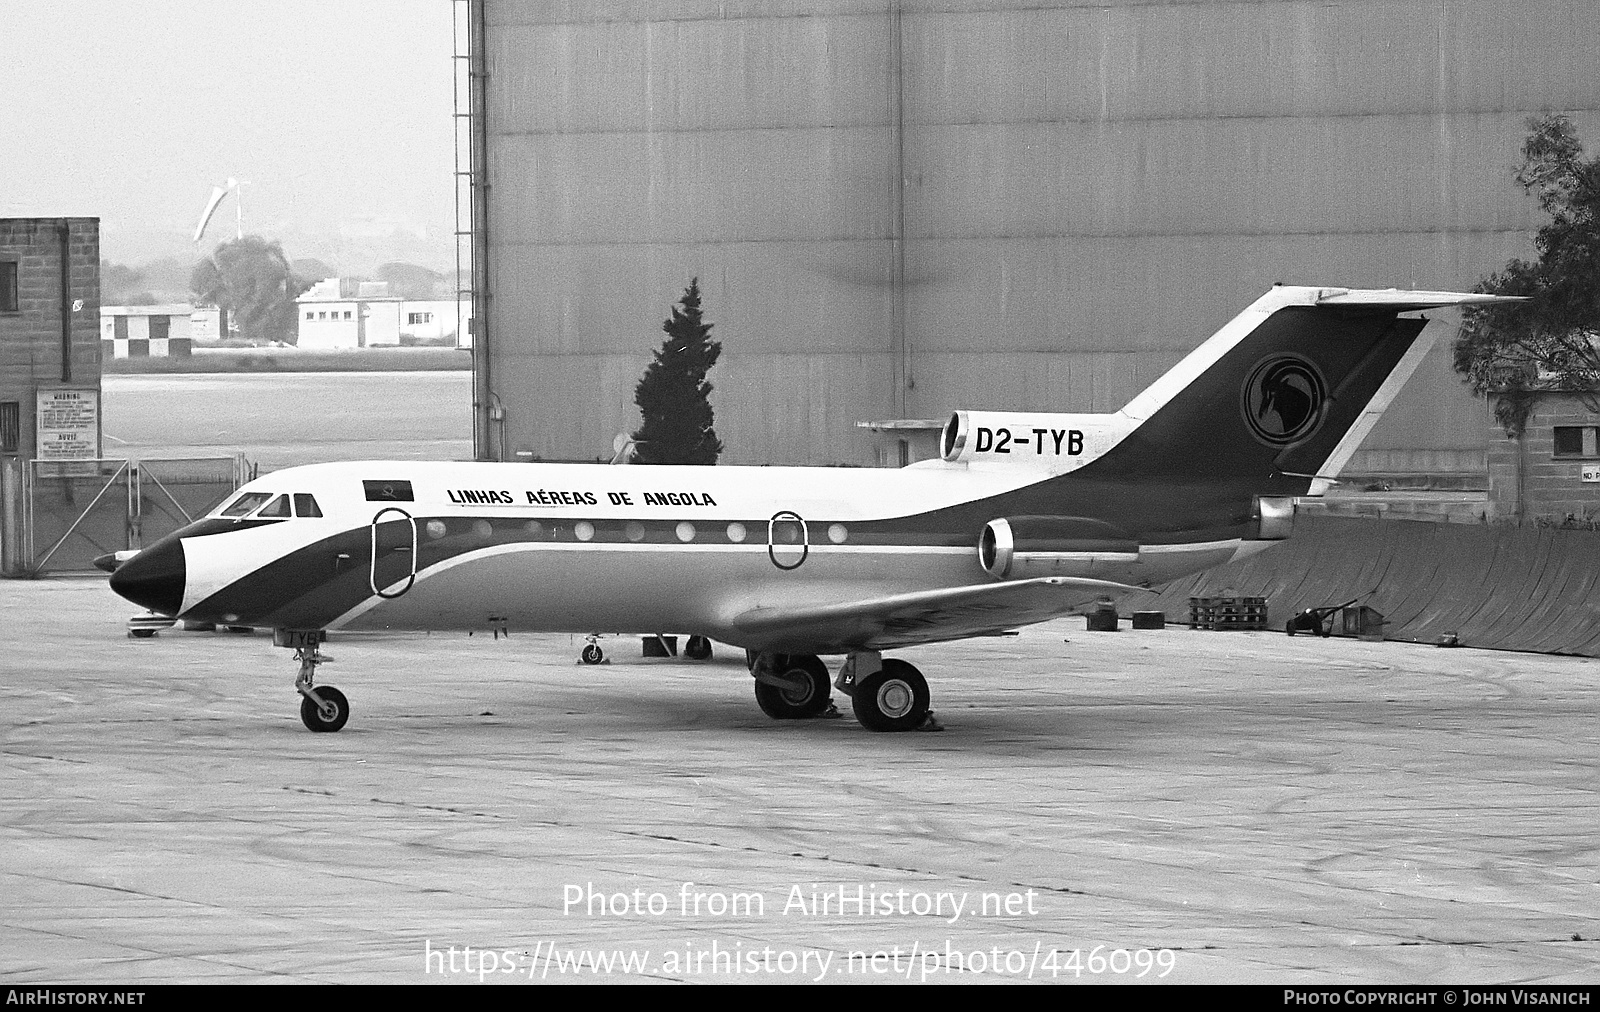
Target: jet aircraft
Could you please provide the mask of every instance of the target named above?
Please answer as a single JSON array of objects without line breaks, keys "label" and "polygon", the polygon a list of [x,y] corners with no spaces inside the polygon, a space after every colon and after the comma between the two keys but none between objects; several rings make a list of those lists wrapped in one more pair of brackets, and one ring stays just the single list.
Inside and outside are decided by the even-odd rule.
[{"label": "jet aircraft", "polygon": [[[675,631],[693,633],[693,653],[708,655],[709,638],[747,649],[759,708],[775,719],[806,718],[830,711],[832,687],[848,695],[859,723],[876,731],[914,730],[930,719],[930,694],[922,673],[887,650],[1009,631],[1066,614],[1108,595],[1156,585],[1267,548],[1291,533],[1296,497],[1322,495],[1426,353],[1421,310],[1502,301],[1468,293],[1276,286],[1115,413],[1096,414],[956,411],[942,432],[941,457],[895,470],[782,467],[653,467],[471,462],[358,462],[293,467],[254,479],[210,514],[145,548],[113,571],[111,589],[166,619],[273,628],[277,644],[296,649],[302,720],[313,731],[337,731],[350,716],[346,696],[314,679],[325,635],[340,630]],[[845,657],[832,680],[823,655]]]}]

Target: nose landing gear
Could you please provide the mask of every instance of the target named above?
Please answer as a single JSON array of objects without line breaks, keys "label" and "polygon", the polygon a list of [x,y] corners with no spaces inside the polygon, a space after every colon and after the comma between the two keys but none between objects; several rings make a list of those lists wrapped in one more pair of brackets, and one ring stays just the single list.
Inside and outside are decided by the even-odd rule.
[{"label": "nose landing gear", "polygon": [[299,667],[295,687],[302,697],[300,712],[302,721],[308,729],[314,732],[337,732],[345,725],[350,713],[348,701],[342,692],[330,686],[314,687],[315,668],[320,664],[332,662],[333,658],[320,652],[320,645],[326,635],[320,630],[275,630],[274,641],[276,645],[294,648]]}]

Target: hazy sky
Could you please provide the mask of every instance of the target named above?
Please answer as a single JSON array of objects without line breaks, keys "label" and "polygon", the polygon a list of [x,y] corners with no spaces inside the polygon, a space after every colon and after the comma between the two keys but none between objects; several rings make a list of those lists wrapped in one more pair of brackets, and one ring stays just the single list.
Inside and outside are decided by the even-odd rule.
[{"label": "hazy sky", "polygon": [[[405,233],[427,233],[418,249],[437,249],[430,267],[453,260],[452,22],[450,0],[275,0],[264,2],[69,0],[61,4],[0,0],[0,132],[0,216],[77,215],[101,217],[103,257],[129,263],[184,251],[211,188],[231,176],[250,182],[244,189],[245,229],[284,239],[289,256],[329,256],[327,244],[400,226]],[[231,236],[235,221],[230,201],[207,232],[207,242]]]}]

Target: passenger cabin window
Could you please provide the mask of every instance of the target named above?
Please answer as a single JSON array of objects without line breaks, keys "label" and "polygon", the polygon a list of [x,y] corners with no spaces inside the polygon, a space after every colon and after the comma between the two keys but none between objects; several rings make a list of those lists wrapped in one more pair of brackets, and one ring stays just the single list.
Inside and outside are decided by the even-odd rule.
[{"label": "passenger cabin window", "polygon": [[221,514],[224,517],[238,518],[246,515],[270,498],[271,493],[258,492],[244,493],[233,501]]},{"label": "passenger cabin window", "polygon": [[318,518],[324,516],[312,494],[300,493],[293,496],[295,516],[306,518]]},{"label": "passenger cabin window", "polygon": [[287,518],[291,516],[289,498],[285,495],[279,495],[257,513],[258,518]]}]

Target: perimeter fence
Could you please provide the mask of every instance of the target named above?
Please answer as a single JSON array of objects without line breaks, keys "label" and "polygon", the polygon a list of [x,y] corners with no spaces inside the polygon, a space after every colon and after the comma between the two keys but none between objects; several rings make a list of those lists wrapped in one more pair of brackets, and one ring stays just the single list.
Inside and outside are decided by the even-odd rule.
[{"label": "perimeter fence", "polygon": [[137,550],[197,519],[248,480],[248,466],[242,456],[132,460],[28,461],[23,474],[21,529],[16,559],[6,559],[7,575],[32,576],[54,573],[94,571],[93,559],[110,552]]}]

